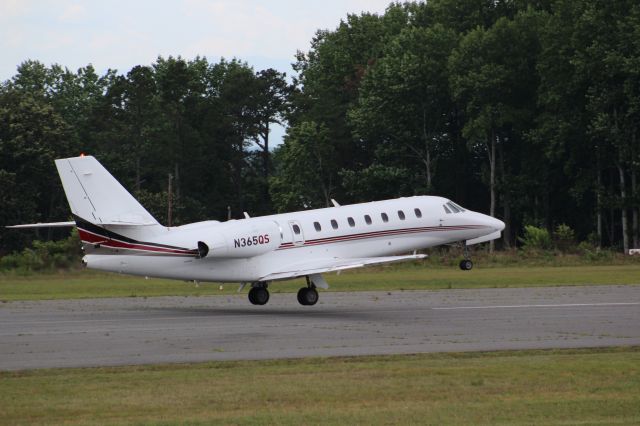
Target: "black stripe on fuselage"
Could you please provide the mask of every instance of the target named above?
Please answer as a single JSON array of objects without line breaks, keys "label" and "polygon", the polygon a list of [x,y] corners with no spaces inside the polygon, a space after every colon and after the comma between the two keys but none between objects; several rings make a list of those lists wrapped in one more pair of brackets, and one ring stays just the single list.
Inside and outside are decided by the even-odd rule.
[{"label": "black stripe on fuselage", "polygon": [[174,246],[156,243],[145,242],[133,239],[117,233],[92,223],[76,215],[73,215],[77,227],[86,231],[110,240],[112,239],[132,244],[151,246],[162,248],[182,250],[192,250],[182,247]]}]

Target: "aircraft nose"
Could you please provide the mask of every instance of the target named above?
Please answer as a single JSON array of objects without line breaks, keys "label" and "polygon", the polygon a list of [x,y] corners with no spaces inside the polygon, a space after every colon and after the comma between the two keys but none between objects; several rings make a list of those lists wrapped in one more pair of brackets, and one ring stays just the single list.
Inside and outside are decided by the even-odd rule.
[{"label": "aircraft nose", "polygon": [[504,230],[505,226],[504,222],[491,216],[483,214],[479,214],[478,221],[481,225],[491,228],[495,232]]},{"label": "aircraft nose", "polygon": [[492,225],[491,225],[496,231],[500,231],[504,230],[505,226],[505,224],[504,222],[500,220],[495,218],[491,218],[492,220]]}]

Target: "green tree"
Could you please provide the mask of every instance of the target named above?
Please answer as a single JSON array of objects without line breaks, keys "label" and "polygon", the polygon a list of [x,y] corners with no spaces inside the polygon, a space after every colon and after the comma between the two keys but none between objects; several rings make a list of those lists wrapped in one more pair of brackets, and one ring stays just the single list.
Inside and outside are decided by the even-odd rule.
[{"label": "green tree", "polygon": [[[488,160],[489,172],[488,184],[490,195],[489,215],[496,216],[500,183],[498,173],[502,175],[502,182],[508,182],[508,163],[513,164],[516,160],[507,161],[510,152],[515,155],[520,151],[517,143],[521,141],[521,135],[533,126],[536,98],[537,76],[535,72],[536,55],[539,48],[536,31],[538,19],[537,13],[519,14],[512,20],[502,17],[489,29],[478,28],[468,33],[461,41],[450,57],[450,82],[454,98],[464,106],[466,121],[463,131],[472,149],[485,153]],[[510,198],[505,191],[502,201],[505,213],[503,217],[507,226],[504,232],[504,240],[507,245],[511,239],[510,230]]]},{"label": "green tree", "polygon": [[304,122],[288,130],[284,144],[276,150],[276,163],[279,169],[277,174],[270,179],[271,196],[276,209],[281,212],[290,210],[316,208],[329,206],[333,193],[337,176],[335,164],[337,162],[336,153],[330,141],[330,132],[324,125],[320,125],[314,122]]},{"label": "green tree", "polygon": [[[426,193],[433,192],[433,177],[437,156],[447,149],[447,127],[452,106],[448,89],[447,60],[452,50],[457,44],[457,35],[439,24],[427,28],[409,27],[392,39],[383,57],[370,67],[363,79],[357,106],[349,113],[357,136],[374,152],[387,154],[385,158],[376,158],[381,162],[403,168],[409,165],[412,170],[420,171],[415,176],[423,176],[422,182],[415,182],[416,189],[423,188]],[[387,149],[376,150],[375,144],[387,145]],[[412,165],[407,160],[416,163]]]}]

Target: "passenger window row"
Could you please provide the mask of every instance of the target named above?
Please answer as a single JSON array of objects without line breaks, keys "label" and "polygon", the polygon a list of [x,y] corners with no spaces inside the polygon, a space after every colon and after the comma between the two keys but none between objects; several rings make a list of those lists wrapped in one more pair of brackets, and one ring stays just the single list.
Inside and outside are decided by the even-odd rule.
[{"label": "passenger window row", "polygon": [[[373,220],[370,215],[366,214],[363,218],[367,225],[373,225]],[[350,227],[355,227],[356,225],[355,219],[352,217],[347,217],[347,222]],[[330,223],[333,229],[335,230],[339,229],[339,225],[336,219],[331,219]],[[406,218],[404,211],[398,209],[397,213],[399,220],[405,220]],[[386,213],[382,212],[380,216],[382,220],[382,222],[387,223],[389,222],[389,217]],[[318,221],[314,222],[314,227],[317,232],[322,232],[322,226]],[[416,218],[422,218],[422,213],[419,208],[415,208],[414,211]],[[297,231],[294,226],[294,230],[296,234],[299,234],[299,228]]]}]

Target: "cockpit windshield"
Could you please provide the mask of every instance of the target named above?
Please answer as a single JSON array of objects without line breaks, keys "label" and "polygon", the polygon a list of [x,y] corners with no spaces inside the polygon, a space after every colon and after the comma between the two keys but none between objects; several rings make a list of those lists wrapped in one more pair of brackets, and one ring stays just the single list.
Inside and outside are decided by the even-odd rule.
[{"label": "cockpit windshield", "polygon": [[451,214],[460,213],[465,211],[465,209],[458,205],[450,201],[449,201],[442,206],[447,214]]}]

